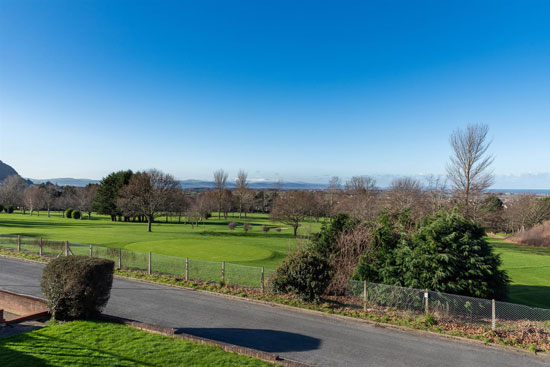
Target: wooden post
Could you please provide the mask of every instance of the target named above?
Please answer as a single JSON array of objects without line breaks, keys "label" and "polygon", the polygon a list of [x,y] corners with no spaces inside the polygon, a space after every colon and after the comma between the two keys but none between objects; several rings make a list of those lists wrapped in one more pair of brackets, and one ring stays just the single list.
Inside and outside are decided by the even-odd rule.
[{"label": "wooden post", "polygon": [[90,244],[89,247],[89,257],[93,257],[93,245]]},{"label": "wooden post", "polygon": [[148,257],[148,274],[151,275],[152,271],[152,256],[151,252],[149,252]]},{"label": "wooden post", "polygon": [[40,237],[39,244],[39,256],[43,257],[43,241],[42,237]]},{"label": "wooden post", "polygon": [[226,262],[222,261],[221,278],[221,282],[224,283],[225,281],[225,263]]},{"label": "wooden post", "polygon": [[119,248],[118,259],[118,268],[120,271],[121,267],[121,256],[122,258],[121,254],[122,256],[121,252],[121,248]]},{"label": "wooden post", "polygon": [[426,315],[429,314],[429,296],[428,289],[425,289],[424,295],[425,301],[425,313]]},{"label": "wooden post", "polygon": [[366,279],[363,283],[363,306],[364,312],[367,312],[367,284]]},{"label": "wooden post", "polygon": [[265,271],[263,266],[261,269],[261,290],[263,294],[265,291]]},{"label": "wooden post", "polygon": [[65,241],[64,252],[65,252],[65,256],[68,256],[68,241]]},{"label": "wooden post", "polygon": [[189,261],[188,257],[186,257],[185,264],[185,280],[188,281],[189,281]]},{"label": "wooden post", "polygon": [[17,242],[18,252],[21,252],[21,237],[19,234],[17,237]]},{"label": "wooden post", "polygon": [[492,330],[495,330],[496,328],[496,304],[495,299],[492,299]]}]

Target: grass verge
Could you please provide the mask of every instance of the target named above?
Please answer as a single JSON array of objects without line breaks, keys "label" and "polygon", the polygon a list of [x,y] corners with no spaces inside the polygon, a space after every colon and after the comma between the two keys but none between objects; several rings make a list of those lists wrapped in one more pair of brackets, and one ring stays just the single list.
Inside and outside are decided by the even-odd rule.
[{"label": "grass verge", "polygon": [[0,339],[0,363],[3,367],[68,365],[75,366],[247,366],[256,367],[271,366],[271,364],[255,359],[223,351],[219,348],[154,334],[113,323],[93,321],[77,321],[68,323],[54,325],[38,330]]}]

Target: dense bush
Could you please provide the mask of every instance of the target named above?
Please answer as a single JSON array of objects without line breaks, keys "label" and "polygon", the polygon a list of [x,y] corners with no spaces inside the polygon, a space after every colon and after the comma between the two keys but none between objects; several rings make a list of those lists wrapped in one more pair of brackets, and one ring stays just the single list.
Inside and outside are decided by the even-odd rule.
[{"label": "dense bush", "polygon": [[0,206],[0,214],[4,209],[4,207],[1,203]]},{"label": "dense bush", "polygon": [[270,227],[264,224],[262,224],[261,228],[263,232],[267,233],[268,231],[269,233]]},{"label": "dense bush", "polygon": [[279,266],[272,277],[270,283],[271,290],[276,293],[295,293],[301,300],[308,301],[318,302],[328,285],[331,279],[331,272],[329,262],[308,249],[300,249],[288,255],[284,263]]},{"label": "dense bush", "polygon": [[320,232],[313,235],[311,249],[321,256],[328,259],[336,255],[335,247],[339,237],[340,237],[344,230],[348,229],[352,229],[358,224],[358,220],[352,219],[348,214],[338,214],[333,217],[329,223],[324,223],[321,228]]},{"label": "dense bush", "polygon": [[97,316],[106,305],[109,298],[113,280],[114,262],[110,260],[80,256],[68,256],[52,259],[44,269],[41,282],[42,290],[53,318],[61,320],[87,319]]},{"label": "dense bush", "polygon": [[244,223],[243,225],[243,229],[246,233],[247,232],[252,229],[252,225],[249,223]]},{"label": "dense bush", "polygon": [[65,210],[64,214],[66,218],[72,218],[72,214],[74,210],[75,209],[69,208]]},{"label": "dense bush", "polygon": [[231,223],[228,223],[228,227],[230,230],[234,230],[236,228],[237,224],[238,223],[233,222],[229,222]]},{"label": "dense bush", "polygon": [[7,213],[13,213],[15,208],[12,206],[6,206],[5,208],[4,206],[4,211]]},{"label": "dense bush", "polygon": [[482,227],[456,212],[441,211],[421,221],[414,230],[408,231],[402,220],[383,214],[378,219],[371,245],[371,251],[363,255],[357,267],[358,279],[416,288],[427,288],[431,290],[476,297],[502,299],[506,297],[508,278],[505,272],[499,269],[501,262],[499,256],[494,253],[484,237],[485,233]]},{"label": "dense bush", "polygon": [[71,217],[75,219],[81,219],[81,212],[78,210],[73,210],[71,214]]}]

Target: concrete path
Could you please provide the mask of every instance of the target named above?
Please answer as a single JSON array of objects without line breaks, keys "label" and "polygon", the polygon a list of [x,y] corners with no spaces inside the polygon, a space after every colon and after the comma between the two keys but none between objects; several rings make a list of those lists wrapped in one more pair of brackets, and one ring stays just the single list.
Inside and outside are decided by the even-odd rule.
[{"label": "concrete path", "polygon": [[[284,357],[319,366],[411,366],[440,367],[477,366],[490,367],[550,366],[550,360],[532,355],[417,333],[373,326],[368,324],[295,311],[275,306],[265,305],[198,292],[116,278],[114,282],[111,297],[105,313],[117,316],[179,329],[183,332],[278,354]],[[38,297],[42,296],[39,284],[43,265],[0,257],[0,288]]]}]

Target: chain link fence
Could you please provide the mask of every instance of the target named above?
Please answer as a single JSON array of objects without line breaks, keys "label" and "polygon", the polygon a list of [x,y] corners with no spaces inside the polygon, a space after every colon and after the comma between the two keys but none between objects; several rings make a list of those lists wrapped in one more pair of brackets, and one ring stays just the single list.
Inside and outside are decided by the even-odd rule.
[{"label": "chain link fence", "polygon": [[358,307],[388,309],[406,312],[418,315],[425,314],[431,314],[441,320],[451,320],[466,323],[489,325],[494,329],[500,324],[509,324],[513,322],[537,322],[546,329],[550,329],[550,309],[535,308],[524,305],[433,291],[359,281],[350,281],[348,288],[348,294],[351,298],[353,304]]},{"label": "chain link fence", "polygon": [[[550,309],[535,308],[523,305],[432,291],[359,281],[350,281],[347,294],[351,307],[374,308],[405,312],[418,315],[431,314],[442,320],[450,320],[462,322],[504,327],[512,322],[538,322],[550,331]],[[183,278],[187,280],[197,280],[209,282],[219,282],[242,287],[264,289],[265,282],[275,270],[223,262],[199,260],[152,253],[135,252],[130,250],[49,240],[33,237],[10,235],[0,235],[0,248],[50,257],[69,255],[80,255],[104,258],[114,261],[117,268],[142,271],[147,273],[166,274]]]},{"label": "chain link fence", "polygon": [[150,273],[173,275],[188,280],[193,280],[209,282],[219,282],[242,287],[264,289],[266,280],[273,273],[272,269],[223,262],[199,260],[153,253],[138,252],[119,248],[114,248],[63,241],[54,241],[33,237],[13,235],[0,235],[0,248],[48,257],[54,257],[68,255],[79,255],[103,258],[114,261],[116,268],[142,271]]}]

